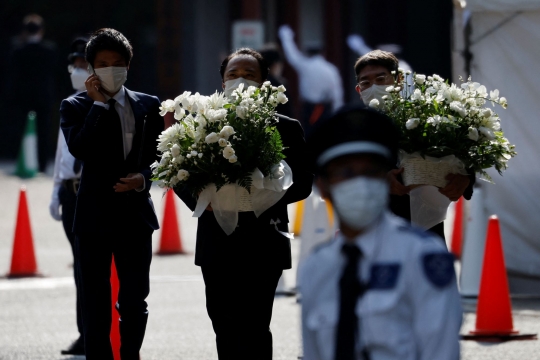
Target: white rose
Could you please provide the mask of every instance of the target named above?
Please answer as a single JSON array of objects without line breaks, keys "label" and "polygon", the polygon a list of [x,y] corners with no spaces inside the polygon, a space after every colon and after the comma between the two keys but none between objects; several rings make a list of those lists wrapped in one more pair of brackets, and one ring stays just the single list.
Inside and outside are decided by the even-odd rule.
[{"label": "white rose", "polygon": [[175,156],[174,161],[175,163],[182,164],[184,160],[184,157],[181,155],[180,155],[176,157]]},{"label": "white rose", "polygon": [[474,141],[478,141],[479,136],[478,131],[477,129],[473,127],[469,127],[469,129],[468,138]]},{"label": "white rose", "polygon": [[416,128],[419,124],[420,123],[420,119],[418,118],[412,118],[408,120],[407,120],[406,124],[406,128],[409,130]]},{"label": "white rose", "polygon": [[171,149],[171,153],[173,157],[177,157],[180,153],[181,148],[180,147],[178,144],[174,144]]},{"label": "white rose", "polygon": [[412,95],[411,96],[411,100],[416,101],[416,100],[420,100],[422,98],[422,94],[420,90],[419,89],[415,89]]},{"label": "white rose", "polygon": [[213,132],[209,134],[205,137],[205,142],[208,144],[214,143],[219,141],[219,139],[218,135],[214,132]]},{"label": "white rose", "polygon": [[267,87],[271,86],[271,82],[269,81],[265,81],[263,84],[263,86]]},{"label": "white rose", "polygon": [[228,159],[235,154],[235,153],[234,149],[230,146],[226,146],[223,150],[223,157],[227,159]]},{"label": "white rose", "polygon": [[220,138],[218,141],[219,146],[223,147],[227,146],[227,140],[223,138]]},{"label": "white rose", "polygon": [[235,134],[234,128],[231,126],[227,125],[223,127],[220,132],[220,137],[227,139],[232,135]]},{"label": "white rose", "polygon": [[177,176],[178,180],[181,181],[186,180],[189,176],[189,172],[183,169],[182,169],[178,171]]},{"label": "white rose", "polygon": [[284,104],[288,102],[288,99],[286,95],[282,92],[278,92],[277,97],[277,101],[278,101],[282,104]]},{"label": "white rose", "polygon": [[385,90],[386,92],[390,92],[394,91],[395,87],[394,89],[394,86],[389,86],[388,87],[387,86]]},{"label": "white rose", "polygon": [[204,157],[203,156],[203,153],[198,153],[197,157],[198,156],[200,158]]},{"label": "white rose", "polygon": [[237,161],[237,156],[235,155],[231,155],[233,156],[230,156],[228,160],[229,160],[230,163],[236,163]]},{"label": "white rose", "polygon": [[192,151],[191,152],[191,156],[197,156],[198,152],[194,150]]},{"label": "white rose", "polygon": [[236,109],[236,113],[239,118],[244,119],[246,118],[248,112],[248,108],[244,106],[238,106]]},{"label": "white rose", "polygon": [[415,82],[420,85],[424,83],[426,79],[426,76],[421,74],[417,74],[415,77]]},{"label": "white rose", "polygon": [[479,129],[478,129],[487,139],[491,140],[495,139],[495,135],[492,129],[490,129],[486,127],[479,127]]},{"label": "white rose", "polygon": [[369,107],[377,109],[378,108],[379,108],[380,103],[378,99],[375,98],[373,99],[369,102]]},{"label": "white rose", "polygon": [[287,89],[283,86],[285,85],[281,85],[276,89],[280,92],[285,92],[286,90]]}]

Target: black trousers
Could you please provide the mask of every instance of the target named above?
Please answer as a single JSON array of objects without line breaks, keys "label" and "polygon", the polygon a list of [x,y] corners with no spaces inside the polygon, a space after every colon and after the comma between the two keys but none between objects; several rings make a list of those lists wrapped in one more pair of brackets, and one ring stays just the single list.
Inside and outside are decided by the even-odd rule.
[{"label": "black trousers", "polygon": [[109,230],[106,235],[102,234],[76,234],[76,255],[78,259],[78,273],[82,306],[86,359],[107,360],[114,360],[110,340],[111,318],[111,298],[110,275],[111,262],[113,254],[119,279],[120,288],[118,298],[117,309],[120,316],[120,329],[121,347],[120,352],[122,360],[138,360],[145,332],[148,314],[146,299],[149,293],[149,273],[152,254],[151,243],[152,230],[142,229],[132,221],[119,219],[117,228]]},{"label": "black trousers", "polygon": [[75,255],[75,235],[72,230],[73,226],[76,202],[76,194],[74,190],[62,186],[59,190],[59,200],[62,207],[62,221],[64,230],[72,250],[74,261],[74,265],[73,267],[75,283],[77,289],[76,308],[77,329],[81,337],[83,333],[82,318],[81,303],[79,297],[77,269],[77,259]]},{"label": "black trousers", "polygon": [[[272,336],[270,328],[275,291],[282,272],[281,268],[270,268],[266,266],[254,266],[244,267],[236,265],[228,266],[202,266],[202,271],[206,288],[206,307],[216,335],[216,341],[219,360],[242,360],[247,359],[272,360]],[[235,293],[236,287],[236,281],[240,276],[246,285],[244,294],[239,295]]]}]

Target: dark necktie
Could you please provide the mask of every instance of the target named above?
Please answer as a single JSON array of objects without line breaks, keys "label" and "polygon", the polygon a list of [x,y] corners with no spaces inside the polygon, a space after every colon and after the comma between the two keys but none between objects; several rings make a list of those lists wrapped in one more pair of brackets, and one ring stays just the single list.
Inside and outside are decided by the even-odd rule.
[{"label": "dark necktie", "polygon": [[363,287],[358,278],[358,272],[359,260],[362,255],[361,251],[356,245],[347,243],[342,246],[342,251],[346,257],[346,264],[341,278],[339,283],[340,295],[340,304],[335,353],[335,360],[355,360],[355,345],[358,334],[358,320],[355,310],[357,302],[363,291]]},{"label": "dark necktie", "polygon": [[76,158],[74,160],[73,167],[73,171],[75,175],[78,175],[82,167],[82,161]]},{"label": "dark necktie", "polygon": [[109,108],[107,112],[108,120],[111,132],[112,145],[111,145],[116,156],[122,161],[124,160],[124,141],[122,127],[120,117],[118,113],[115,108],[116,100],[112,98],[107,101]]}]

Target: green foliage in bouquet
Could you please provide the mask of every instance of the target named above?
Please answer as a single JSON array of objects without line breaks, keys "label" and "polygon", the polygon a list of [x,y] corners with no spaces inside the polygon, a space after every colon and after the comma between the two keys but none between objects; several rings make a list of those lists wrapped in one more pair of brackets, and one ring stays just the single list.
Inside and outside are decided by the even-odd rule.
[{"label": "green foliage in bouquet", "polygon": [[153,164],[153,180],[159,180],[159,185],[163,187],[187,186],[195,196],[210,183],[214,183],[218,190],[226,184],[236,183],[250,191],[252,181],[251,174],[257,168],[266,176],[272,176],[272,167],[284,159],[282,139],[276,127],[278,121],[275,110],[276,106],[287,101],[284,87],[272,87],[268,81],[259,88],[251,86],[246,89],[241,84],[228,100],[221,94],[216,93],[209,97],[185,92],[173,100],[163,101],[161,109],[162,116],[169,112],[174,112],[174,117],[178,122],[163,132],[158,139],[158,149],[162,154],[161,161]]},{"label": "green foliage in bouquet", "polygon": [[[508,107],[505,97],[499,97],[499,91],[495,90],[488,93],[486,87],[476,82],[461,80],[461,85],[451,84],[437,75],[427,76],[420,74],[413,74],[414,85],[396,81],[394,85],[386,88],[389,95],[383,96],[382,100],[373,99],[368,106],[381,110],[394,119],[402,135],[399,147],[408,153],[418,152],[423,156],[429,156],[438,158],[453,154],[464,163],[466,168],[478,173],[491,180],[485,169],[493,167],[501,174],[507,167],[507,161],[517,153],[505,137],[501,128],[499,115],[486,105],[489,101],[493,107],[498,104],[503,108]],[[407,79],[402,71],[398,79]]]}]

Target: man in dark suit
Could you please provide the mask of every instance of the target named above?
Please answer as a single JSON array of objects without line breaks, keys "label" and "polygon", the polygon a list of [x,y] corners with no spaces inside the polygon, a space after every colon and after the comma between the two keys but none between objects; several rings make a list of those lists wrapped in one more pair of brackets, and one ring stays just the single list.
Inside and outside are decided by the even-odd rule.
[{"label": "man in dark suit", "polygon": [[85,84],[87,91],[63,101],[61,107],[61,125],[70,152],[84,163],[78,195],[73,229],[76,236],[75,249],[83,316],[83,326],[87,359],[114,359],[109,338],[111,322],[111,307],[110,269],[113,255],[120,283],[120,290],[116,307],[120,315],[121,359],[139,359],[138,353],[143,341],[148,313],[145,300],[149,293],[149,273],[151,258],[151,234],[159,227],[149,192],[151,172],[149,166],[157,158],[155,140],[163,129],[163,121],[159,114],[160,101],[156,97],[131,91],[123,87],[132,55],[132,48],[128,40],[119,32],[113,29],[100,29],[92,35],[86,48],[86,60],[93,68]]},{"label": "man in dark suit", "polygon": [[[210,206],[199,218],[198,223],[195,264],[201,266],[206,288],[207,310],[215,332],[219,359],[251,359],[264,360],[272,358],[272,336],[269,328],[276,286],[283,270],[291,268],[290,240],[278,231],[288,232],[287,204],[302,200],[310,194],[313,180],[313,176],[309,170],[303,133],[300,123],[296,120],[284,117],[279,119],[277,127],[281,135],[285,149],[286,161],[292,170],[294,183],[280,201],[256,218],[253,211],[240,212],[236,230],[228,237],[218,224]],[[226,58],[222,63],[221,72],[224,90],[230,91],[231,80],[237,84],[241,82],[245,84],[260,84],[267,78],[268,69],[262,56],[252,49],[240,49]],[[197,201],[189,188],[180,188],[174,190],[192,211]],[[244,293],[237,293],[239,280],[243,285]]]}]

